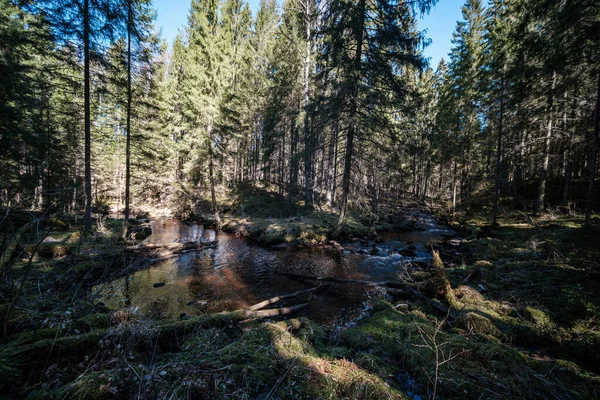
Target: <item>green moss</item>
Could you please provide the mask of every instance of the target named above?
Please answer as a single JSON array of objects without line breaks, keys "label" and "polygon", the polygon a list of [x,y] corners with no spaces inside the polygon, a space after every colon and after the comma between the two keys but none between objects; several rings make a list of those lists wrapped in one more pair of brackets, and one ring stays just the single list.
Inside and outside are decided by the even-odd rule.
[{"label": "green moss", "polygon": [[[438,330],[438,322],[431,320],[419,313],[400,314],[387,306],[370,317],[364,320],[355,328],[349,330],[343,334],[342,343],[352,348],[359,354],[368,353],[376,358],[376,363],[386,363],[400,371],[404,368],[420,382],[431,385],[431,379],[435,374],[436,344],[438,351],[438,359],[450,360],[439,367],[438,394],[443,398],[478,398],[484,392],[486,398],[526,398],[530,388],[535,386],[537,395],[543,398],[558,393],[569,398],[574,391],[591,395],[595,390],[595,380],[582,377],[567,370],[557,370],[551,365],[528,359],[522,354],[508,346],[482,337],[472,337],[452,334],[444,328]],[[492,323],[477,316],[466,320],[477,322],[477,327],[494,330]]]},{"label": "green moss", "polygon": [[542,310],[534,308],[535,307],[527,306],[524,311],[525,316],[533,323],[538,326],[542,328],[550,328],[554,326],[548,314]]},{"label": "green moss", "polygon": [[500,330],[486,317],[475,312],[467,312],[461,314],[454,323],[454,326],[469,334],[478,334],[500,338],[502,337]]}]

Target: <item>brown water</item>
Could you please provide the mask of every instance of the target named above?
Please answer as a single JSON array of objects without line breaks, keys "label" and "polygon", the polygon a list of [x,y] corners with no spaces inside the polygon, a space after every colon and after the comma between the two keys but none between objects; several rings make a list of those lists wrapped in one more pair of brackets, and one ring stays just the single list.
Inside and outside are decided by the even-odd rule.
[{"label": "brown water", "polygon": [[[347,251],[340,253],[332,249],[319,247],[303,248],[288,246],[277,248],[265,248],[231,235],[205,228],[201,225],[189,225],[173,220],[152,221],[153,234],[147,239],[151,243],[170,243],[182,240],[209,241],[218,240],[218,247],[186,253],[174,258],[157,263],[146,269],[96,289],[109,308],[129,307],[143,313],[160,313],[173,317],[239,309],[278,295],[286,294],[316,286],[320,283],[289,278],[279,273],[334,277],[355,280],[380,281],[395,279],[405,262],[428,259],[429,253],[425,247],[428,242],[441,240],[444,236],[453,233],[438,226],[432,218],[425,215],[419,218],[421,226],[416,226],[418,231],[399,234],[386,234],[379,238],[379,243],[363,241],[346,244]],[[320,323],[342,323],[352,319],[368,306],[371,301],[382,296],[381,289],[371,285],[334,283],[312,300],[308,308],[295,315],[308,317]],[[415,252],[413,257],[401,256],[398,251],[409,247]]]}]

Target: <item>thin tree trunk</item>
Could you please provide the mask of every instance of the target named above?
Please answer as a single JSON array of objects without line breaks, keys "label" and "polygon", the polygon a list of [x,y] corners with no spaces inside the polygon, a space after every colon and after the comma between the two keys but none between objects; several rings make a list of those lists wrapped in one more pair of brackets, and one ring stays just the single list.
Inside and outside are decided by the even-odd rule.
[{"label": "thin tree trunk", "polygon": [[[571,126],[568,126],[568,142],[567,147],[565,153],[565,172],[563,194],[563,204],[567,204],[569,197],[569,191],[571,179],[573,172],[573,168],[574,160],[572,160],[573,155],[574,137],[574,124],[571,124]],[[571,120],[574,121],[577,115],[577,93],[575,93],[573,97],[573,103],[571,111]]]},{"label": "thin tree trunk", "polygon": [[329,146],[327,171],[326,198],[328,206],[331,207],[333,202],[334,181],[335,167],[336,160],[335,159],[335,150],[337,139],[337,122],[332,127],[331,136]]},{"label": "thin tree trunk", "polygon": [[429,158],[427,161],[426,173],[425,177],[424,188],[422,194],[422,201],[425,201],[427,194],[429,181],[430,177],[431,161]]},{"label": "thin tree trunk", "polygon": [[452,185],[453,189],[452,194],[452,217],[454,220],[456,213],[456,203],[457,183],[457,163],[455,159],[454,161],[453,181]]},{"label": "thin tree trunk", "polygon": [[292,205],[296,203],[297,190],[298,184],[298,169],[297,146],[297,140],[295,132],[295,118],[293,114],[290,118],[290,170],[289,201]]},{"label": "thin tree trunk", "polygon": [[591,228],[591,216],[594,200],[594,186],[596,173],[597,159],[598,141],[600,129],[600,70],[598,73],[598,84],[595,115],[594,118],[594,133],[590,165],[590,173],[588,194],[586,211],[585,224],[585,228]]},{"label": "thin tree trunk", "polygon": [[551,138],[552,137],[553,121],[552,108],[553,110],[553,96],[556,80],[556,72],[553,73],[551,88],[548,94],[548,118],[546,134],[544,140],[544,148],[542,164],[540,170],[540,177],[536,202],[535,212],[538,214],[542,212],[545,208],[545,196],[549,162]]},{"label": "thin tree trunk", "polygon": [[83,23],[84,59],[84,151],[85,185],[85,199],[84,222],[84,231],[89,232],[92,230],[92,202],[91,167],[91,121],[90,98],[90,17],[89,6],[90,0],[84,0],[83,11]]},{"label": "thin tree trunk", "polygon": [[311,19],[310,0],[304,0],[304,4],[305,8],[304,13],[306,29],[306,47],[304,65],[304,132],[305,152],[304,156],[305,160],[305,206],[312,209],[313,203],[312,172],[312,166],[313,146],[309,123],[309,113],[310,91],[309,80],[310,76],[311,40]]},{"label": "thin tree trunk", "polygon": [[132,94],[132,90],[131,86],[132,82],[131,71],[131,41],[132,19],[132,0],[128,0],[127,4],[128,8],[127,45],[127,54],[128,58],[127,63],[127,120],[126,149],[125,187],[125,205],[123,229],[123,236],[125,236],[127,232],[130,213],[130,150],[131,128],[131,116]]},{"label": "thin tree trunk", "polygon": [[496,227],[497,223],[497,218],[499,202],[500,189],[500,185],[502,166],[502,150],[503,128],[504,99],[504,77],[502,77],[501,88],[500,108],[499,123],[498,133],[496,161],[495,191],[494,194],[494,204],[492,210],[491,225]]},{"label": "thin tree trunk", "polygon": [[336,127],[335,136],[335,143],[333,163],[333,177],[331,193],[331,202],[330,206],[332,206],[336,203],[337,195],[337,186],[338,164],[338,154],[339,134],[338,127]]},{"label": "thin tree trunk", "polygon": [[412,159],[412,167],[413,173],[412,180],[412,188],[413,196],[416,198],[418,196],[417,191],[417,176],[416,157],[416,153],[414,153]]},{"label": "thin tree trunk", "polygon": [[212,210],[214,215],[215,223],[217,230],[221,228],[221,222],[217,205],[216,198],[215,186],[214,165],[214,161],[215,156],[213,147],[212,126],[211,122],[208,127],[209,148],[209,176],[211,195],[212,206]]}]

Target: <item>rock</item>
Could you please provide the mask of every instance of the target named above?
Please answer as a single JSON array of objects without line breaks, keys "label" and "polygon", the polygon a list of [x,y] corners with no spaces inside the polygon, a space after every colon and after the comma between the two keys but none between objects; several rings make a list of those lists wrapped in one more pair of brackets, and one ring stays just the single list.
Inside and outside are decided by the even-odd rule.
[{"label": "rock", "polygon": [[403,249],[398,253],[405,257],[416,257],[417,255],[414,251],[406,249]]},{"label": "rock", "polygon": [[478,283],[477,288],[480,293],[486,293],[488,292],[488,288],[484,285],[483,284],[479,284]]},{"label": "rock", "polygon": [[154,287],[156,288],[165,286],[165,283],[163,282],[157,282],[159,283],[154,283],[153,286]]}]

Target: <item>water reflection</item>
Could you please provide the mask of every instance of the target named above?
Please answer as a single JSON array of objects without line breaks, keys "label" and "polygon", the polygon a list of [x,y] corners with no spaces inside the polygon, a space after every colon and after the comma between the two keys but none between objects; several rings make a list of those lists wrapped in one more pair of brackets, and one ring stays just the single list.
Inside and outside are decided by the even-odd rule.
[{"label": "water reflection", "polygon": [[[397,253],[399,249],[414,246],[417,257],[426,258],[425,240],[429,241],[433,238],[422,231],[418,239],[422,242],[415,242],[416,237],[400,237],[396,234],[393,239],[383,243],[354,243],[347,246],[350,250],[341,254],[333,249],[323,248],[264,248],[229,234],[219,233],[217,247],[187,253],[164,261],[112,283],[104,299],[108,307],[117,308],[133,305],[146,312],[160,311],[174,317],[183,314],[195,314],[239,309],[277,295],[281,295],[316,286],[319,282],[294,280],[279,273],[287,273],[312,276],[325,276],[356,280],[382,281],[395,278],[408,258]],[[339,322],[350,317],[361,309],[364,302],[377,294],[378,288],[369,285],[351,284],[334,284],[310,302],[310,306],[299,314],[322,323]],[[153,233],[149,239],[150,243],[170,243],[180,240],[213,241],[216,236],[215,231],[199,225],[188,225],[172,220],[164,220],[152,222]],[[379,247],[381,254],[374,256],[356,253],[358,249],[366,250]]]}]

